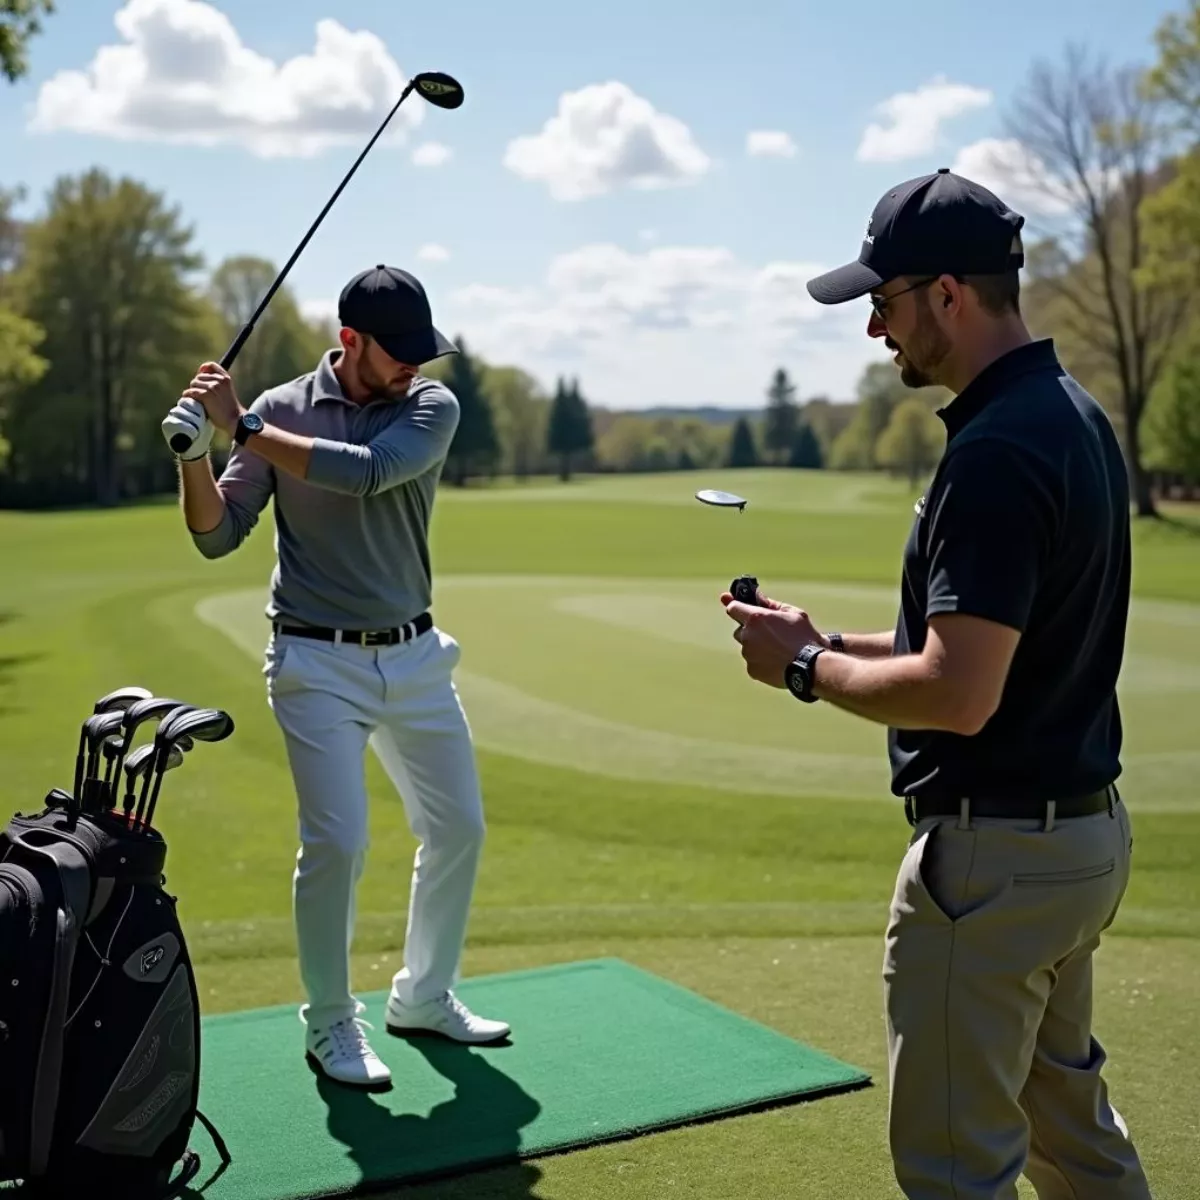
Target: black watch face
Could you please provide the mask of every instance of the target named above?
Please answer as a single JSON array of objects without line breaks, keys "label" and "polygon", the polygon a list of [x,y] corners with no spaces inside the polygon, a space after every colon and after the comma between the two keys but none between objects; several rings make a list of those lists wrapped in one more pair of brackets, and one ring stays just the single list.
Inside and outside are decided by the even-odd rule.
[{"label": "black watch face", "polygon": [[785,682],[789,690],[797,697],[802,697],[804,693],[805,679],[802,670],[794,663],[788,667],[785,677]]}]

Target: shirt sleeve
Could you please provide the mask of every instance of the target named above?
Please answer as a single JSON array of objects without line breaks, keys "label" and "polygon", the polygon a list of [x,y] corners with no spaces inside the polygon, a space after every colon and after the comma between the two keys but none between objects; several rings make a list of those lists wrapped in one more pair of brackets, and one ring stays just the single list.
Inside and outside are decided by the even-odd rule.
[{"label": "shirt sleeve", "polygon": [[932,499],[927,537],[929,579],[926,618],[943,613],[961,613],[984,618],[1024,631],[1053,550],[1055,535],[1055,504],[1050,486],[1027,453],[1005,443],[981,440],[951,451]]},{"label": "shirt sleeve", "polygon": [[415,392],[411,401],[399,416],[366,445],[338,442],[322,438],[314,439],[305,482],[319,487],[356,496],[371,496],[387,490],[423,474],[447,456],[459,423],[460,408],[456,395],[439,382],[429,381]]},{"label": "shirt sleeve", "polygon": [[[215,559],[230,554],[240,546],[253,529],[275,489],[275,468],[263,458],[234,443],[225,468],[216,484],[226,503],[221,522],[212,530],[200,532],[190,531],[193,542],[204,558]],[[269,422],[270,418],[268,393],[264,393],[249,408]]]}]

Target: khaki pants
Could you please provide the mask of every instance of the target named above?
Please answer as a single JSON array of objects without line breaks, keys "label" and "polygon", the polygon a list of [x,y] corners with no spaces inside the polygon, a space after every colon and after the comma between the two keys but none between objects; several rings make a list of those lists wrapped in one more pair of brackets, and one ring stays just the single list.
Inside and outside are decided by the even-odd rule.
[{"label": "khaki pants", "polygon": [[1115,794],[1113,811],[1051,823],[969,817],[930,818],[918,823],[899,871],[886,937],[884,972],[889,1061],[889,1139],[897,1179],[908,1200],[1017,1200],[1017,1178],[1024,1172],[1042,1200],[1148,1200],[1150,1189],[1124,1123],[1110,1105],[1101,1073],[1106,1055],[1092,1033],[1092,954],[1113,919],[1128,884],[1132,839],[1127,811]]}]

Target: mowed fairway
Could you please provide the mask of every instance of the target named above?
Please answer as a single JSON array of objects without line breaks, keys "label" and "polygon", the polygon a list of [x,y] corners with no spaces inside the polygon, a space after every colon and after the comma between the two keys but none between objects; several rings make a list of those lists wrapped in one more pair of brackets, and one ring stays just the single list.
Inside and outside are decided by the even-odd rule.
[{"label": "mowed fairway", "polygon": [[[803,472],[714,472],[442,491],[435,520],[436,620],[463,644],[460,686],[479,744],[490,828],[465,966],[470,975],[615,954],[872,1072],[873,1089],[498,1169],[403,1195],[449,1197],[809,1197],[896,1197],[886,1146],[886,1074],[880,972],[886,906],[909,830],[888,791],[883,729],[750,683],[716,598],[737,573],[756,573],[769,593],[805,605],[823,626],[883,630],[894,623],[897,571],[915,496],[883,478]],[[273,534],[270,513],[237,555],[209,564],[191,548],[175,506],[167,502],[113,513],[0,514],[0,742],[9,810],[34,808],[53,785],[69,786],[78,727],[97,695],[127,683],[232,712],[238,730],[225,744],[199,747],[165,783],[157,821],[169,842],[168,875],[196,956],[206,1013],[299,999],[289,902],[296,834],[291,782],[260,674]],[[1098,956],[1096,1016],[1114,1099],[1140,1144],[1160,1200],[1200,1196],[1200,1081],[1195,1070],[1194,1016],[1200,973],[1200,518],[1181,515],[1136,533],[1134,609],[1121,696],[1127,732],[1124,789],[1135,824],[1135,874],[1120,920]],[[387,778],[371,757],[372,850],[361,890],[355,986],[381,989],[399,964],[414,843]],[[691,498],[700,486],[730,487],[751,499],[745,513],[709,509]]]}]

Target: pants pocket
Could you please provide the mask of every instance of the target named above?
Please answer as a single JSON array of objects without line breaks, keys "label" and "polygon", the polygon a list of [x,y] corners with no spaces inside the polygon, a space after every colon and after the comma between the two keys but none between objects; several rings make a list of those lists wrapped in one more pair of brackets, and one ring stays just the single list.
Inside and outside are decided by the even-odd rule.
[{"label": "pants pocket", "polygon": [[1085,867],[1068,870],[1013,874],[1012,879],[1014,886],[1042,886],[1067,885],[1105,877],[1115,871],[1116,863],[1113,857],[1102,862]]}]

